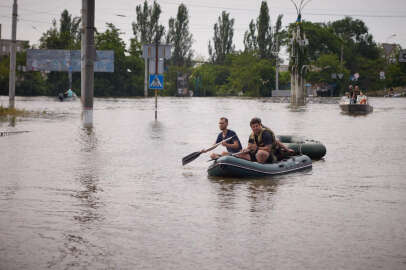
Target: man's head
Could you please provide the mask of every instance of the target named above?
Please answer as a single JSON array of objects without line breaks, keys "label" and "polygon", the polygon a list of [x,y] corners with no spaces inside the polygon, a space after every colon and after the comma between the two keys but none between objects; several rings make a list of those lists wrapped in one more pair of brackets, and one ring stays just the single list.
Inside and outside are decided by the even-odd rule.
[{"label": "man's head", "polygon": [[359,91],[359,86],[357,84],[355,87],[355,91]]},{"label": "man's head", "polygon": [[221,117],[219,120],[219,129],[223,131],[223,130],[227,129],[228,123],[228,119],[224,117]]},{"label": "man's head", "polygon": [[252,130],[254,133],[254,134],[258,135],[260,133],[262,126],[261,119],[256,117],[254,118],[252,118],[250,122],[250,126]]},{"label": "man's head", "polygon": [[354,88],[353,87],[350,83],[349,88],[350,89]]}]

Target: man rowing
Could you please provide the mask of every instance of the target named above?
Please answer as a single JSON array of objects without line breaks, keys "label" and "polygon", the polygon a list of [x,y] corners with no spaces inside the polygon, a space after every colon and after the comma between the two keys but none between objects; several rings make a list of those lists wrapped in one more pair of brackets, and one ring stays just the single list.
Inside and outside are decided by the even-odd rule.
[{"label": "man rowing", "polygon": [[[230,138],[232,138],[220,144],[225,147],[226,147],[227,151],[228,152],[222,152],[221,154],[213,153],[210,155],[211,159],[216,159],[222,156],[229,155],[233,153],[238,153],[242,148],[240,141],[236,133],[232,130],[228,129],[228,119],[222,116],[219,120],[219,128],[221,131],[218,135],[215,143],[218,143],[226,139]],[[208,150],[203,149],[202,152],[203,153],[207,152]]]}]

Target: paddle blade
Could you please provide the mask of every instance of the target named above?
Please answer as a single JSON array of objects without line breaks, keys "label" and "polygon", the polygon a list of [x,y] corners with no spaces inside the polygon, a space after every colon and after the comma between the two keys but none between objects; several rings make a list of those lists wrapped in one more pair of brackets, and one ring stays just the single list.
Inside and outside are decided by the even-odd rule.
[{"label": "paddle blade", "polygon": [[185,165],[191,162],[200,156],[201,152],[194,152],[190,154],[184,157],[183,157],[182,161],[182,165]]}]

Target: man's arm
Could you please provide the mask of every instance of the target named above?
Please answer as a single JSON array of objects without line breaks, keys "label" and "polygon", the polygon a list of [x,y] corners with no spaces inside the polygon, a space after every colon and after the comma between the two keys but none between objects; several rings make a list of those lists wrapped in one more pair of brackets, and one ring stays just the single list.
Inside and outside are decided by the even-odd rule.
[{"label": "man's arm", "polygon": [[291,149],[286,146],[281,142],[278,140],[276,141],[278,145],[281,149],[282,150],[287,152],[294,153],[295,151]]},{"label": "man's arm", "polygon": [[239,145],[238,140],[234,140],[233,143],[228,143],[226,142],[222,143],[223,146],[228,147],[234,149],[238,149],[239,147]]}]

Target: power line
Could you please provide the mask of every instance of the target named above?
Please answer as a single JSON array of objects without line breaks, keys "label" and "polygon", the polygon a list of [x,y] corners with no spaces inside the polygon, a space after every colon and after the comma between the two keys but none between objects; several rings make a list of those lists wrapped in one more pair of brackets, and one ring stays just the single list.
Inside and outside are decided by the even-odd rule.
[{"label": "power line", "polygon": [[354,17],[364,17],[381,18],[406,18],[406,15],[377,15],[359,14],[347,14],[329,13],[318,13],[306,12],[302,14],[305,15],[320,16],[328,16],[341,17],[345,16]]},{"label": "power line", "polygon": [[[406,18],[406,15],[394,15],[388,14],[382,15],[366,14],[362,14],[340,13],[328,13],[308,12],[303,12],[302,15],[324,16],[328,15],[329,16],[334,16],[343,17],[347,16],[354,17],[367,17],[388,18]],[[259,9],[235,8],[231,7],[217,6],[204,5],[194,4],[189,4],[186,6],[198,7],[202,8],[219,9],[233,10],[240,11],[252,11],[259,12]],[[177,5],[182,4],[177,2],[161,1],[162,2],[171,5]],[[293,14],[297,14],[293,12],[285,12],[281,14]],[[310,9],[313,10],[323,10],[327,11],[330,9]]]}]

